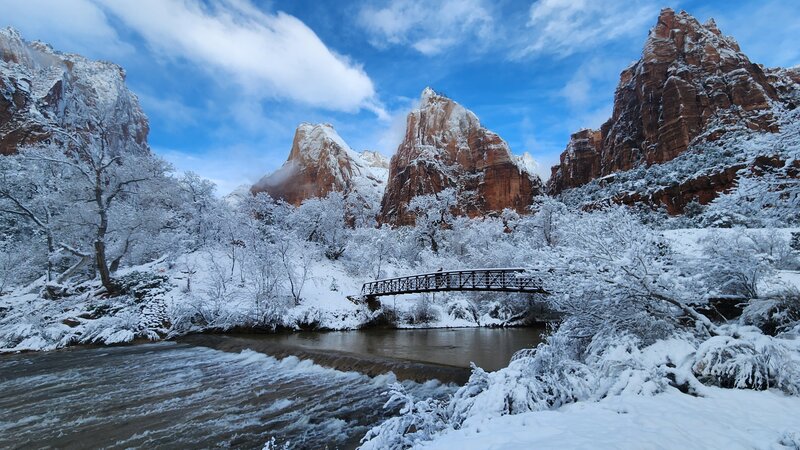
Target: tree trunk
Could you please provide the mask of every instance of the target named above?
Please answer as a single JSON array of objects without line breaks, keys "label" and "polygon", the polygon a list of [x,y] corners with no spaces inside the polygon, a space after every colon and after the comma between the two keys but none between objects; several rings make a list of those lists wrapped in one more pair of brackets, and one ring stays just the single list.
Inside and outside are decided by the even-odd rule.
[{"label": "tree trunk", "polygon": [[130,238],[125,240],[125,244],[119,256],[112,261],[109,268],[111,273],[115,273],[118,269],[122,259],[126,254],[129,248],[130,244]]},{"label": "tree trunk", "polygon": [[110,274],[106,258],[105,245],[103,240],[97,239],[94,244],[96,264],[101,280],[102,285],[104,286],[109,295],[114,295],[114,288]]},{"label": "tree trunk", "polygon": [[108,217],[106,208],[106,204],[103,198],[103,188],[99,171],[97,174],[95,189],[95,199],[98,209],[98,214],[100,219],[94,244],[96,266],[100,276],[102,285],[106,290],[109,295],[114,295],[115,290],[112,281],[106,255],[106,251],[105,240],[108,227]]},{"label": "tree trunk", "polygon": [[52,261],[53,256],[55,251],[54,240],[52,234],[48,230],[47,235],[47,245],[48,253],[47,257],[46,274],[46,282],[49,283],[52,279],[53,266]]}]

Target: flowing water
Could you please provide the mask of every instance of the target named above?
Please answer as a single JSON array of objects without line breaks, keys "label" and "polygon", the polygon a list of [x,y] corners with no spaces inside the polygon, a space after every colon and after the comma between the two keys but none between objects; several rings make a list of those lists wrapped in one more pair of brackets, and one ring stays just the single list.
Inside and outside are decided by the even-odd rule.
[{"label": "flowing water", "polygon": [[[0,356],[0,448],[259,448],[273,436],[279,443],[288,442],[295,448],[354,448],[367,430],[393,412],[384,410],[386,386],[400,377],[409,392],[417,396],[443,396],[454,391],[456,385],[431,380],[418,382],[440,374],[442,379],[462,373],[471,360],[490,370],[505,365],[514,351],[537,344],[542,329],[461,329],[457,330],[382,330],[249,336],[202,336],[179,341],[118,347],[78,348],[55,352]],[[298,355],[338,369],[320,366]]]}]

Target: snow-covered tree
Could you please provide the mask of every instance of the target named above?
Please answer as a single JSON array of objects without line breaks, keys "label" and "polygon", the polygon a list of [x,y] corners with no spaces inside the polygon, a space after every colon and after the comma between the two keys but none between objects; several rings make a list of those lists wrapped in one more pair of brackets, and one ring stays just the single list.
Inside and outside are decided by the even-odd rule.
[{"label": "snow-covered tree", "polygon": [[295,229],[303,233],[308,241],[320,243],[324,248],[324,254],[331,260],[339,259],[345,251],[348,243],[349,228],[347,224],[347,207],[344,196],[338,192],[331,192],[324,198],[312,198],[304,201],[294,214],[295,221]]},{"label": "snow-covered tree", "polygon": [[408,210],[416,216],[416,225],[414,231],[420,241],[424,241],[435,254],[439,251],[439,239],[443,229],[451,224],[453,217],[453,209],[456,205],[456,191],[452,188],[448,188],[434,194],[417,196],[412,199],[409,203]]}]

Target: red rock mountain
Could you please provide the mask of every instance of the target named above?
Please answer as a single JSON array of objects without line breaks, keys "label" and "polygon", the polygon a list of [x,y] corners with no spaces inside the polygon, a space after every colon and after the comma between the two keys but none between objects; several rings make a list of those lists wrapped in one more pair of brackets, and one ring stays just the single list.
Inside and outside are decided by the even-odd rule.
[{"label": "red rock mountain", "polygon": [[414,224],[415,217],[406,209],[408,204],[415,196],[433,194],[450,187],[456,188],[458,197],[457,212],[473,217],[501,211],[507,207],[522,212],[530,205],[533,197],[542,191],[541,179],[527,170],[528,164],[512,155],[506,142],[497,135],[482,126],[475,114],[452,100],[426,88],[422,94],[419,108],[408,114],[405,136],[390,164],[388,185],[382,201],[380,218],[382,222],[398,225]]},{"label": "red rock mountain", "polygon": [[125,73],[122,68],[109,62],[91,61],[79,55],[57,52],[45,43],[25,41],[15,29],[0,29],[0,155],[16,153],[18,148],[47,140],[59,142],[63,139],[58,132],[88,136],[103,126],[109,133],[112,148],[122,152],[149,152],[147,143],[148,123],[135,95],[130,92],[125,83]]},{"label": "red rock mountain", "polygon": [[[793,110],[798,105],[797,70],[767,69],[751,62],[742,52],[733,38],[722,35],[712,20],[703,25],[687,13],[664,8],[646,40],[641,59],[623,71],[615,95],[612,117],[597,130],[583,130],[573,134],[548,183],[548,192],[555,194],[587,183],[592,180],[639,166],[664,163],[675,158],[699,141],[714,141],[733,131],[776,133],[779,129],[777,117],[780,111]],[[681,198],[673,202],[667,197],[650,200],[667,205],[672,213],[680,212],[687,201],[695,198],[704,203],[713,199],[719,191],[726,189],[735,180],[723,167],[720,180],[701,180],[686,185],[687,192],[671,192]]]},{"label": "red rock mountain", "polygon": [[357,195],[363,199],[378,204],[386,184],[386,159],[374,152],[364,152],[366,160],[353,151],[329,124],[316,124],[302,123],[296,130],[291,150],[287,161],[276,171],[264,177],[251,188],[252,193],[266,192],[275,199],[282,199],[298,207],[306,199],[316,197],[325,197],[331,192],[340,192]]}]

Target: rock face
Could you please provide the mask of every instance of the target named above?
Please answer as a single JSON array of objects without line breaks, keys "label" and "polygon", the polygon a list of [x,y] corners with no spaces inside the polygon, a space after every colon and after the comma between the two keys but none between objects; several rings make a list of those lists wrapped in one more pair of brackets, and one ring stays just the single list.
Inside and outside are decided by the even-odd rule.
[{"label": "rock face", "polygon": [[676,13],[670,9],[663,9],[645,44],[641,59],[623,71],[616,91],[612,117],[598,131],[584,130],[573,135],[557,166],[553,167],[547,190],[555,194],[616,172],[629,170],[633,167],[667,162],[684,152],[698,139],[715,140],[730,130],[751,130],[757,132],[777,132],[776,108],[793,109],[797,103],[797,70],[765,70],[745,57],[734,39],[722,35],[712,19],[704,25],[685,12]]},{"label": "rock face", "polygon": [[408,204],[415,196],[433,194],[451,187],[457,190],[458,200],[455,212],[473,217],[501,211],[507,207],[523,213],[534,197],[542,191],[541,180],[527,169],[530,163],[512,156],[506,143],[496,134],[484,128],[474,114],[452,100],[426,88],[422,94],[419,108],[408,115],[405,136],[390,164],[388,185],[381,206],[380,221],[396,225],[414,224],[415,218],[407,209]]},{"label": "rock face", "polygon": [[597,177],[600,172],[601,163],[600,159],[602,148],[602,132],[595,130],[585,129],[571,135],[567,148],[560,156],[560,165],[552,167],[552,173],[548,188],[552,191],[559,192],[565,189],[579,186],[588,182]]},{"label": "rock face", "polygon": [[141,109],[137,97],[126,88],[124,70],[115,64],[89,60],[79,55],[59,53],[43,42],[26,42],[15,29],[8,28],[0,31],[0,154],[6,155],[16,153],[19,148],[45,141],[63,145],[67,140],[63,133],[86,140],[102,128],[107,131],[112,149],[119,152],[147,152],[148,121]]},{"label": "rock face", "polygon": [[329,124],[316,124],[302,123],[296,130],[291,150],[288,159],[280,169],[264,177],[251,188],[251,193],[265,192],[274,198],[283,200],[298,207],[307,198],[324,197],[331,192],[341,192],[347,195],[355,195],[365,200],[377,204],[386,186],[386,169],[381,166],[386,164],[386,159],[374,152],[366,153],[367,161],[353,151]]}]

